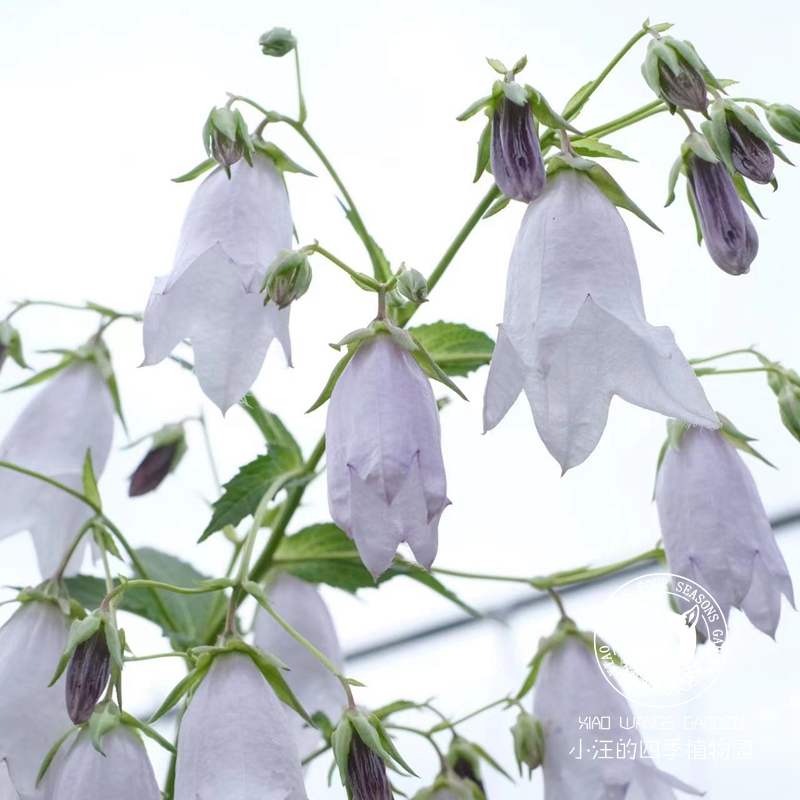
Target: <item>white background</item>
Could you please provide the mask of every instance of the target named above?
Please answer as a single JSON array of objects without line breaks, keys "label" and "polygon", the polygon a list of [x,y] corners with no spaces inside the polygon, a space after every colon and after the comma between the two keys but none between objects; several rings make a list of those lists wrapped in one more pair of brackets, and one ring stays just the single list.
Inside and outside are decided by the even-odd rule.
[{"label": "white background", "polygon": [[[3,165],[0,305],[29,297],[78,302],[88,299],[124,310],[142,310],[154,276],[168,272],[182,214],[194,187],[168,181],[204,158],[199,134],[207,112],[231,90],[291,114],[295,109],[292,61],[263,58],[257,45],[258,34],[274,25],[289,25],[300,38],[310,128],[343,176],[371,231],[392,260],[429,272],[489,184],[471,185],[480,120],[457,124],[455,115],[489,88],[494,76],[482,58],[530,56],[524,77],[560,108],[578,87],[596,75],[645,17],[677,23],[674,34],[691,40],[718,77],[741,79],[741,94],[800,105],[793,62],[799,13],[790,3],[616,3],[430,2],[204,2],[59,2],[4,0],[0,8],[0,88],[5,111],[0,140]],[[485,370],[461,383],[472,403],[453,402],[442,417],[452,507],[442,521],[439,566],[530,575],[626,556],[650,548],[659,535],[651,495],[655,460],[664,432],[662,417],[614,401],[604,438],[590,460],[563,478],[535,434],[527,406],[521,401],[495,431],[482,438],[480,416]],[[689,358],[756,343],[773,358],[800,365],[796,309],[798,289],[796,236],[800,175],[779,164],[780,192],[754,191],[769,221],[757,223],[762,246],[748,277],[723,275],[697,245],[682,185],[675,206],[663,210],[668,171],[685,133],[681,121],[662,115],[608,139],[641,164],[606,163],[628,192],[663,228],[661,236],[626,214],[636,248],[650,322],[669,325]],[[776,645],[734,617],[731,654],[723,680],[704,697],[704,714],[742,716],[755,749],[751,762],[663,764],[708,790],[710,798],[795,797],[793,721],[800,707],[795,668],[800,651],[800,623],[787,605]],[[512,627],[488,626],[358,665],[356,677],[369,684],[364,702],[437,695],[445,710],[464,713],[515,688],[539,639],[556,621],[549,609],[520,617]],[[326,345],[371,319],[373,300],[332,267],[318,260],[311,292],[293,309],[294,371],[272,352],[254,391],[291,426],[308,453],[323,429],[324,410],[304,416],[338,356]],[[126,498],[126,479],[145,451],[119,451],[126,440],[121,429],[101,486],[108,513],[135,543],[173,551],[212,575],[228,552],[221,537],[195,547],[215,493],[197,430],[191,431],[190,454],[158,493],[131,502]],[[479,227],[417,319],[462,321],[491,333],[501,316],[505,268],[523,207],[514,205]],[[705,378],[710,402],[751,435],[780,471],[749,461],[771,514],[799,506],[800,446],[781,428],[772,396],[760,375]],[[137,370],[142,355],[138,325],[119,321],[108,333],[132,438],[196,412],[204,402],[193,377],[171,364]],[[452,606],[418,587],[399,581],[356,598],[326,591],[346,648],[380,641],[454,614]],[[288,177],[300,242],[315,239],[353,265],[368,270],[368,262],[333,198],[335,189],[307,148],[291,131],[275,127],[267,135],[321,178]],[[35,350],[77,345],[92,333],[94,321],[80,313],[31,308],[18,316],[28,356],[38,369],[51,362]],[[646,46],[642,42],[600,90],[582,115],[580,124],[590,128],[653,99],[638,70]],[[263,449],[259,434],[236,408],[225,418],[206,407],[223,480]],[[176,664],[131,667],[126,689],[133,711],[149,711],[178,676]],[[25,535],[0,543],[0,585],[38,582],[32,547]],[[472,724],[471,732],[509,765],[508,719],[490,715]],[[450,581],[466,599],[482,608],[519,595],[512,586]],[[309,490],[296,525],[327,519],[323,480]],[[0,434],[7,430],[33,391],[0,395]],[[137,652],[154,652],[163,647],[149,625],[128,621]],[[540,776],[514,790],[498,782],[495,797],[538,796]],[[582,625],[591,626],[591,593],[575,599],[569,609]],[[421,743],[401,742],[419,770],[435,768]],[[780,536],[791,568],[800,565],[796,533]],[[311,796],[324,796],[324,770],[311,771]],[[22,378],[7,364],[2,386]]]}]

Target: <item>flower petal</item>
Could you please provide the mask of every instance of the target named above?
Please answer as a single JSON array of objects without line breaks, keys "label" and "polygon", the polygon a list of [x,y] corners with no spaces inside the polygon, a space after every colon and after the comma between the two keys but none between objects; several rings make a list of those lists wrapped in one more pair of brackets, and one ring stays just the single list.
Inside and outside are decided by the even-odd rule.
[{"label": "flower petal", "polygon": [[523,364],[506,333],[503,325],[498,325],[497,341],[491,362],[484,395],[483,418],[484,432],[491,430],[502,420],[514,404],[522,390],[524,382],[524,369]]}]

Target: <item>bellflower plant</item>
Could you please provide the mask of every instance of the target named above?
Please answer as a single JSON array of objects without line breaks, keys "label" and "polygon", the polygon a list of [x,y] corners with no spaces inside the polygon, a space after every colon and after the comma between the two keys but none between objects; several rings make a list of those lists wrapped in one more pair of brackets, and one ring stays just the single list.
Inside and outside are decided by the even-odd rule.
[{"label": "bellflower plant", "polygon": [[291,354],[289,335],[289,307],[282,310],[270,301],[265,306],[259,290],[267,269],[280,250],[290,248],[293,227],[285,185],[274,163],[260,151],[254,154],[252,168],[244,159],[232,164],[230,180],[220,167],[205,180],[192,199],[184,221],[172,271],[166,276],[157,278],[145,311],[143,329],[145,357],[143,365],[154,365],[164,360],[185,337],[191,340],[195,356],[194,368],[203,391],[223,412],[239,401],[255,381],[271,343],[277,338],[290,364]]},{"label": "bellflower plant", "polygon": [[[591,646],[576,635],[567,635],[562,643],[545,655],[537,680],[534,698],[534,715],[540,722],[544,735],[544,757],[542,767],[544,776],[545,796],[550,800],[606,800],[610,798],[635,798],[639,800],[675,800],[674,789],[698,796],[704,794],[656,767],[650,754],[642,758],[642,740],[637,730],[623,729],[620,721],[634,716],[624,696],[612,687],[597,665]],[[585,751],[594,746],[598,732],[594,730],[579,731],[578,719],[588,717],[607,717],[611,727],[603,730],[603,739],[631,742],[636,755],[632,758],[594,758],[582,751],[582,758],[575,757],[578,749]]]},{"label": "bellflower plant", "polygon": [[293,713],[282,705],[251,658],[242,652],[216,656],[195,693],[181,722],[175,789],[175,800],[226,798],[230,800],[252,800],[256,797],[272,800],[307,800],[295,740],[290,731],[288,715]]},{"label": "bellflower plant", "polygon": [[[794,439],[800,439],[800,375],[752,346],[686,360],[668,328],[649,325],[624,209],[661,231],[602,165],[602,159],[628,160],[611,136],[648,118],[676,128],[680,154],[669,175],[669,203],[682,173],[700,237],[724,272],[743,274],[756,256],[758,240],[744,204],[760,216],[750,183],[777,185],[774,156],[787,160],[758,115],[786,140],[800,142],[800,113],[792,106],[729,96],[688,42],[663,35],[672,25],[645,21],[595,77],[551,105],[541,90],[517,81],[528,60],[486,59],[494,74],[490,92],[472,103],[458,118],[484,117],[473,178],[487,189],[436,260],[401,237],[408,253],[383,250],[350,190],[309,128],[297,36],[275,27],[259,38],[263,65],[295,68],[296,114],[232,92],[212,109],[202,133],[207,158],[175,182],[203,179],[189,204],[171,271],[156,280],[145,311],[118,312],[103,303],[29,297],[0,312],[0,381],[28,368],[21,347],[62,329],[55,323],[31,336],[27,321],[43,312],[99,321],[93,337],[76,351],[45,341],[63,359],[11,387],[43,385],[0,444],[0,539],[30,531],[44,581],[14,592],[21,606],[0,630],[0,800],[215,800],[307,800],[303,767],[329,756],[350,800],[484,800],[495,791],[489,771],[543,782],[546,800],[676,800],[675,792],[700,793],[657,767],[636,728],[623,727],[632,710],[601,667],[628,645],[593,641],[569,617],[560,591],[656,561],[708,588],[724,609],[741,608],[758,628],[774,637],[784,596],[793,603],[793,586],[753,480],[735,449],[759,456],[746,437],[713,411],[700,384],[706,377],[755,372],[774,392],[772,408]],[[655,488],[663,540],[645,551],[612,563],[531,576],[523,563],[504,575],[502,553],[476,572],[437,565],[438,526],[448,501],[441,428],[455,414],[447,406],[456,394],[464,400],[481,368],[489,366],[483,406],[484,430],[494,428],[524,391],[543,443],[565,471],[583,462],[599,444],[613,396],[671,417]],[[446,708],[435,685],[388,696],[379,708],[364,706],[362,675],[349,675],[325,592],[344,591],[365,600],[387,584],[410,584],[475,617],[482,616],[456,593],[461,579],[510,584],[552,600],[561,620],[535,653],[522,687],[474,710]],[[157,364],[188,343],[194,354],[168,360],[196,373],[202,392],[223,411],[249,418],[252,459],[235,470],[228,453],[216,458],[237,420],[219,420],[209,428],[195,403],[166,410],[146,437],[131,477],[104,472],[127,379],[117,382],[105,342],[122,322],[143,326],[144,365]],[[310,327],[320,348],[332,313],[353,332],[332,347],[342,354],[310,411],[329,401],[325,431],[310,448],[307,436],[289,396],[263,405],[251,389],[276,338],[290,364],[289,313],[299,299],[311,304]],[[527,203],[507,272],[505,307],[497,337],[435,315],[443,285],[460,292],[449,308],[473,318],[475,303],[491,303],[497,270],[485,264],[478,278],[458,274],[469,236],[515,200]],[[295,244],[284,173],[308,173],[265,136],[275,131],[303,142],[333,184],[356,252],[330,252],[313,217],[298,225],[310,238]],[[657,98],[586,127],[579,118],[612,71],[651,38],[643,73]],[[208,461],[207,484],[176,499],[174,520],[147,519],[147,548],[119,504],[157,490],[165,508],[177,483],[166,476],[199,453]],[[186,668],[147,723],[126,711],[142,680],[136,662],[169,657]],[[529,469],[527,456],[498,467],[474,450],[475,501],[497,504],[504,471]],[[682,635],[681,664],[696,653],[698,615],[675,615],[666,596],[652,596],[655,621],[665,614]],[[354,331],[351,304],[326,285],[328,271],[377,302],[376,318]],[[144,735],[175,757],[159,787],[142,743]],[[191,565],[186,538],[216,539],[207,575]],[[400,753],[409,732],[431,748],[436,760],[409,765]],[[315,521],[311,490],[325,471],[329,514]],[[120,612],[151,622],[161,653],[143,650],[139,628]],[[90,575],[74,575],[89,542],[100,559]],[[508,730],[487,748],[463,727],[469,720],[474,730]],[[427,171],[426,192],[449,198],[460,188],[432,185],[443,170]],[[0,585],[20,586],[25,579],[2,557]],[[549,77],[542,49],[536,47],[535,82],[542,87]],[[152,725],[172,709],[177,719],[167,739]],[[455,664],[468,695],[473,658]],[[599,753],[595,718],[617,754]],[[197,423],[203,444],[187,453],[187,434]],[[751,319],[741,308],[730,310],[737,332]],[[208,523],[193,531],[195,494]],[[488,712],[507,718],[501,727],[476,721]],[[753,769],[745,790],[757,797],[760,779]],[[524,497],[517,510],[531,516],[537,505]],[[251,630],[247,614],[254,600],[259,606]],[[393,628],[391,606],[384,604],[386,630]],[[716,629],[713,644],[719,653],[727,644]],[[407,543],[417,563],[396,554]],[[188,463],[184,481],[201,472]],[[668,635],[655,623],[647,635]]]},{"label": "bellflower plant", "polygon": [[[101,474],[107,461],[113,437],[114,405],[106,380],[93,361],[76,360],[45,385],[24,410],[0,445],[0,461],[7,461],[48,476],[75,490],[80,490],[87,451],[91,453],[95,474]],[[48,577],[54,573],[82,525],[91,515],[90,509],[75,498],[37,479],[7,470],[0,470],[0,495],[3,499],[3,509],[0,518],[0,539],[26,529],[32,536],[41,573]],[[69,563],[72,571],[80,565],[85,548],[81,543]]]},{"label": "bellflower plant", "polygon": [[752,475],[731,443],[721,433],[688,428],[675,447],[668,448],[658,473],[656,496],[663,540],[670,571],[693,580],[710,592],[727,616],[731,607],[741,608],[756,627],[774,638],[780,617],[781,593],[794,605],[792,581],[778,547]]},{"label": "bellflower plant", "polygon": [[11,782],[22,800],[47,800],[36,787],[36,779],[43,759],[53,743],[71,727],[64,701],[64,678],[49,686],[56,665],[67,642],[69,622],[56,603],[33,600],[23,604],[0,630],[0,686],[5,687],[0,693],[0,763],[5,761]]},{"label": "bellflower plant", "polygon": [[420,564],[430,568],[437,552],[439,519],[448,504],[438,409],[429,381],[412,355],[387,334],[379,333],[361,343],[334,388],[328,411],[326,434],[328,457],[328,500],[332,518],[355,542],[365,566],[376,578],[388,569],[401,542],[407,542]]},{"label": "bellflower plant", "polygon": [[149,759],[137,732],[125,725],[120,724],[101,738],[99,750],[93,741],[88,729],[83,729],[65,752],[60,763],[51,765],[43,783],[48,792],[47,800],[107,800],[112,797],[118,800],[161,800],[161,794]]},{"label": "bellflower plant", "polygon": [[541,198],[527,210],[514,246],[507,279],[504,315],[491,365],[484,400],[484,427],[488,432],[498,424],[523,390],[527,396],[539,435],[564,472],[584,461],[596,447],[605,427],[610,399],[616,394],[631,403],[702,426],[715,428],[719,424],[691,368],[680,351],[669,328],[650,326],[645,318],[636,262],[627,228],[618,211],[588,177],[569,168],[552,175]]}]

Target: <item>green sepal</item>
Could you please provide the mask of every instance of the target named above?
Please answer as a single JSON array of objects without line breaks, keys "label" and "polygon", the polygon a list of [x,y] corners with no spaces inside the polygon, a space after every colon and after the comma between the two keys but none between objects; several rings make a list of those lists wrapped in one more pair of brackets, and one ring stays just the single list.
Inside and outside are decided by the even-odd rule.
[{"label": "green sepal", "polygon": [[91,501],[94,506],[98,511],[102,511],[102,503],[93,466],[91,454],[91,450],[87,449],[83,465],[82,480],[83,492],[87,499]]},{"label": "green sepal", "polygon": [[575,152],[582,156],[593,157],[604,157],[631,162],[638,163],[636,159],[630,157],[606,143],[598,140],[592,137],[581,137],[572,139],[570,143]]},{"label": "green sepal", "polygon": [[78,645],[92,637],[100,628],[103,623],[102,619],[97,614],[93,614],[80,619],[75,620],[70,627],[67,644],[65,649],[60,658],[53,676],[48,686],[48,688],[53,686],[61,676],[69,663],[72,653]]},{"label": "green sepal", "polygon": [[200,683],[207,672],[211,664],[211,658],[204,658],[204,654],[197,659],[197,665],[185,676],[176,684],[164,700],[161,705],[148,721],[150,725],[159,719],[176,705],[181,699],[195,688]]},{"label": "green sepal", "polygon": [[515,696],[516,701],[522,700],[534,686],[537,676],[546,655],[562,644],[567,635],[573,635],[577,630],[573,621],[565,618],[560,620],[553,634],[540,640],[538,649],[529,665],[529,672],[522,686]]},{"label": "green sepal", "polygon": [[331,739],[331,744],[334,757],[334,763],[338,769],[343,787],[347,785],[347,771],[350,748],[354,731],[350,721],[350,718],[346,712],[340,720],[333,732]]},{"label": "green sepal", "polygon": [[590,80],[578,89],[572,97],[568,101],[564,108],[563,117],[567,119],[575,118],[582,109],[588,99],[586,96],[589,89],[594,86],[595,80]]},{"label": "green sepal", "polygon": [[730,134],[727,124],[725,105],[722,101],[715,101],[709,108],[709,119],[701,124],[701,128],[708,142],[716,155],[725,165],[731,177],[736,174],[732,158],[732,143]]},{"label": "green sepal", "polygon": [[478,151],[476,169],[473,182],[477,182],[489,165],[491,149],[492,119],[490,118],[484,127],[478,142]]},{"label": "green sepal", "polygon": [[756,441],[755,439],[744,434],[725,416],[717,412],[717,415],[722,425],[717,431],[725,440],[735,448],[755,457],[770,467],[776,468],[774,464],[768,460],[751,446],[750,442]]},{"label": "green sepal", "polygon": [[281,173],[294,173],[306,175],[312,177],[317,177],[314,173],[301,166],[287,155],[283,150],[273,143],[265,140],[263,138],[254,136],[252,142],[254,149],[270,158]]},{"label": "green sepal", "polygon": [[370,714],[369,721],[377,732],[381,743],[384,749],[389,755],[391,760],[399,764],[410,776],[419,777],[402,757],[388,733],[381,719],[374,714]]},{"label": "green sepal", "polygon": [[685,160],[691,153],[711,163],[717,163],[719,160],[708,140],[702,135],[696,131],[688,135],[682,144],[681,152]]},{"label": "green sepal", "polygon": [[693,216],[693,218],[696,230],[696,237],[698,246],[702,244],[703,236],[702,228],[700,222],[699,216],[691,189],[688,180],[686,183],[687,197],[688,203]]},{"label": "green sepal", "polygon": [[217,166],[217,162],[212,158],[208,158],[181,176],[171,179],[172,182],[179,183],[188,182],[194,180],[216,166]]},{"label": "green sepal", "polygon": [[331,396],[336,384],[350,361],[353,357],[360,346],[363,340],[359,340],[347,345],[347,352],[336,364],[325,386],[317,399],[305,413],[311,413],[323,405]]},{"label": "green sepal", "polygon": [[59,750],[70,736],[81,729],[81,726],[73,726],[68,731],[58,738],[45,755],[36,778],[36,786],[38,787]]},{"label": "green sepal", "polygon": [[494,71],[501,75],[505,76],[509,71],[505,65],[500,60],[486,57],[486,60],[490,67],[491,66]]},{"label": "green sepal", "polygon": [[679,175],[684,171],[684,160],[682,155],[676,159],[671,168],[668,179],[668,195],[665,207],[671,206],[675,199],[675,191]]},{"label": "green sepal", "polygon": [[474,102],[464,111],[456,117],[457,121],[465,121],[471,118],[491,104],[494,96],[490,95],[485,97],[481,98]]},{"label": "green sepal", "polygon": [[124,668],[123,646],[122,642],[123,636],[114,625],[108,612],[101,610],[96,613],[102,617],[106,642],[110,654],[113,661],[120,670]]},{"label": "green sepal", "polygon": [[411,353],[417,362],[428,377],[443,384],[460,396],[463,400],[469,400],[461,390],[439,366],[421,344],[417,338],[410,334],[409,335],[415,346]]},{"label": "green sepal", "polygon": [[102,740],[104,736],[118,727],[121,723],[121,713],[119,707],[112,701],[108,700],[99,703],[96,707],[90,718],[87,726],[90,739],[92,744],[97,752],[104,756],[106,756],[102,749]]},{"label": "green sepal", "polygon": [[561,129],[570,131],[579,135],[582,133],[551,107],[544,96],[536,89],[526,84],[525,89],[533,111],[534,118],[542,124],[552,129]]},{"label": "green sepal", "polygon": [[120,716],[120,722],[130,728],[141,732],[146,736],[160,745],[166,750],[173,754],[177,753],[175,746],[168,740],[148,725],[126,712],[122,712]]},{"label": "green sepal", "polygon": [[738,173],[732,176],[732,181],[741,200],[755,212],[761,219],[765,219],[754,199],[743,176]]},{"label": "green sepal", "polygon": [[508,197],[502,196],[495,200],[484,214],[482,219],[488,219],[501,211],[507,207],[511,201]]},{"label": "green sepal", "polygon": [[[20,335],[17,329],[12,326],[7,320],[0,320],[0,346],[5,347],[5,354],[9,356],[23,369],[30,369],[24,358],[22,350]],[[0,357],[0,366],[3,360]]]},{"label": "green sepal", "polygon": [[548,165],[547,172],[548,177],[564,169],[572,169],[584,173],[606,196],[615,206],[628,210],[658,232],[662,232],[660,228],[632,201],[613,177],[605,168],[593,161],[582,157],[562,152],[552,158]]},{"label": "green sepal", "polygon": [[68,367],[76,358],[76,354],[72,351],[69,355],[65,356],[60,362],[35,374],[29,378],[19,383],[5,389],[4,392],[9,392],[39,384],[53,377]]}]

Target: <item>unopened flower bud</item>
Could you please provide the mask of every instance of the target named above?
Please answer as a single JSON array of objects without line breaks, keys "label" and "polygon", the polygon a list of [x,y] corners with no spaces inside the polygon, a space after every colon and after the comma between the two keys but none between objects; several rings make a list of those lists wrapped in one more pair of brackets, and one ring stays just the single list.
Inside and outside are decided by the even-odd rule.
[{"label": "unopened flower bud", "polygon": [[689,185],[708,252],[714,262],[725,272],[732,275],[739,275],[747,273],[758,252],[758,236],[724,164],[720,162],[711,162],[694,154],[689,154],[686,164]]},{"label": "unopened flower bud", "polygon": [[104,627],[101,626],[91,637],[77,645],[73,651],[66,675],[66,703],[68,713],[74,724],[78,725],[88,721],[109,680],[111,668],[111,656],[108,648]]},{"label": "unopened flower bud", "polygon": [[262,289],[265,293],[265,303],[271,299],[281,310],[305,294],[311,284],[312,272],[307,253],[302,250],[281,250],[265,273]]},{"label": "unopened flower bud", "polygon": [[650,42],[646,58],[642,68],[645,79],[653,90],[657,94],[671,106],[704,113],[708,106],[706,78],[704,74],[705,66],[689,43],[670,37],[664,37]]},{"label": "unopened flower bud", "polygon": [[22,355],[21,345],[19,333],[8,321],[0,321],[0,370],[8,356],[9,356],[19,364],[23,369],[27,366]]},{"label": "unopened flower bud", "polygon": [[403,269],[398,277],[397,284],[397,288],[402,295],[413,303],[419,304],[427,302],[428,289],[427,282],[423,275],[418,271],[414,269]]},{"label": "unopened flower bud", "polygon": [[521,105],[504,95],[498,101],[492,120],[491,161],[492,172],[498,187],[506,197],[528,203],[536,199],[545,187],[545,169],[531,107],[527,100]]},{"label": "unopened flower bud", "polygon": [[790,105],[784,104],[771,104],[766,109],[766,117],[771,127],[780,135],[792,142],[796,143],[800,143],[800,110]]},{"label": "unopened flower bud", "polygon": [[768,143],[744,124],[735,113],[727,112],[726,117],[726,124],[730,137],[732,162],[737,172],[756,183],[763,184],[769,183],[774,178],[774,155]]},{"label": "unopened flower bud", "polygon": [[543,763],[544,756],[544,736],[541,724],[537,719],[525,711],[521,711],[515,724],[511,729],[514,742],[515,754],[519,769],[522,775],[522,764],[528,765],[529,774]]},{"label": "unopened flower bud", "polygon": [[131,476],[129,488],[129,497],[141,496],[155,490],[172,471],[176,468],[186,451],[185,431],[181,424],[166,426],[153,435],[151,447],[145,457]]},{"label": "unopened flower bud", "polygon": [[230,177],[230,167],[239,161],[244,157],[248,163],[252,165],[253,147],[246,124],[243,117],[239,111],[225,107],[220,109],[214,108],[210,113],[203,131],[204,142],[208,155],[224,168]]},{"label": "unopened flower bud", "polygon": [[393,795],[383,759],[363,742],[355,731],[350,746],[347,767],[347,781],[353,800],[393,800]]},{"label": "unopened flower bud", "polygon": [[482,780],[480,766],[480,755],[470,743],[459,737],[455,737],[452,742],[447,754],[447,760],[455,773],[459,778],[471,781],[483,792],[485,792]]},{"label": "unopened flower bud", "polygon": [[275,57],[282,57],[295,49],[297,42],[289,29],[280,27],[276,27],[261,35],[259,39],[259,44],[264,55]]}]

